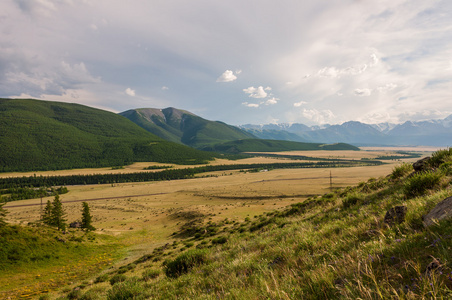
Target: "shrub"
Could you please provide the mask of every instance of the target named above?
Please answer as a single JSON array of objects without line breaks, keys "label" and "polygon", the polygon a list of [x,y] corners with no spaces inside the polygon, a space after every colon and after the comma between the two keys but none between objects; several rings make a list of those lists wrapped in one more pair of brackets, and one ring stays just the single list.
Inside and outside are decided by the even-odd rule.
[{"label": "shrub", "polygon": [[446,162],[442,164],[441,164],[439,168],[440,168],[440,169],[444,174],[448,176],[452,175],[452,162]]},{"label": "shrub", "polygon": [[326,193],[328,194],[324,194],[322,197],[323,200],[331,200],[335,199],[336,195],[333,193]]},{"label": "shrub", "polygon": [[119,282],[123,282],[128,278],[123,274],[117,274],[113,276],[110,280],[110,284],[113,285],[114,285]]},{"label": "shrub", "polygon": [[393,179],[397,179],[403,177],[409,173],[413,170],[412,164],[404,163],[402,163],[402,164],[395,167],[394,168],[392,172],[391,177]]},{"label": "shrub", "polygon": [[98,300],[103,299],[105,298],[104,294],[105,288],[103,287],[93,287],[93,288],[89,290],[84,294],[80,297],[80,300]]},{"label": "shrub", "polygon": [[227,238],[224,236],[220,236],[222,237],[219,237],[212,239],[212,244],[223,244],[227,242]]},{"label": "shrub", "polygon": [[107,293],[107,300],[119,300],[140,299],[146,299],[146,296],[143,291],[143,288],[137,279],[134,278],[117,284],[112,287]]},{"label": "shrub", "polygon": [[195,244],[192,242],[185,242],[184,244],[186,248],[189,248],[193,246]]},{"label": "shrub", "polygon": [[355,194],[350,194],[344,199],[343,200],[343,204],[342,202],[343,208],[348,208],[356,204],[362,200],[362,198],[359,194],[353,193]]},{"label": "shrub", "polygon": [[73,300],[80,299],[82,295],[82,291],[79,289],[74,289],[68,293],[66,297],[68,299]]},{"label": "shrub", "polygon": [[424,195],[427,191],[432,189],[439,185],[442,175],[440,172],[425,172],[423,173],[419,173],[415,174],[411,177],[406,180],[404,188],[405,195],[408,197],[414,197]]},{"label": "shrub", "polygon": [[447,149],[439,150],[433,153],[430,160],[429,161],[430,166],[435,167],[433,168],[439,167],[442,163],[450,161],[452,161],[452,148]]},{"label": "shrub", "polygon": [[165,274],[169,277],[175,278],[187,272],[194,267],[202,264],[207,261],[207,251],[200,249],[193,249],[181,254],[173,260],[165,261],[164,265],[165,269]]},{"label": "shrub", "polygon": [[108,280],[109,276],[108,274],[101,274],[103,275],[99,275],[95,280],[94,283],[99,283],[104,282]]},{"label": "shrub", "polygon": [[156,278],[159,276],[160,276],[161,271],[157,269],[148,269],[142,273],[142,277],[145,281]]}]

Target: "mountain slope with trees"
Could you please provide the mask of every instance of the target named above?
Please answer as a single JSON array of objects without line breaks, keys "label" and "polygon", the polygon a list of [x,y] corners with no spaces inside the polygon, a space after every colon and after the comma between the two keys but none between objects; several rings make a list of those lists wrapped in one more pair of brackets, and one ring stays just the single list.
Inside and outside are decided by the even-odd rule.
[{"label": "mountain slope with trees", "polygon": [[230,125],[217,121],[210,121],[197,116],[190,112],[169,107],[164,109],[145,108],[128,110],[119,114],[129,119],[148,131],[164,139],[171,141],[180,143],[197,148],[222,142],[242,139],[255,138],[252,134]]},{"label": "mountain slope with trees", "polygon": [[149,161],[183,163],[200,163],[213,158],[210,154],[206,153],[178,144],[163,140],[138,126],[126,118],[113,113],[77,104],[65,103],[27,99],[0,99],[0,165],[0,172],[15,171],[48,170],[125,165],[139,161]]},{"label": "mountain slope with trees", "polygon": [[300,151],[327,150],[352,150],[357,151],[360,149],[351,145],[342,143],[332,144],[308,143],[288,141],[256,139],[245,139],[243,140],[231,141],[201,148],[202,150],[226,153],[258,152]]}]

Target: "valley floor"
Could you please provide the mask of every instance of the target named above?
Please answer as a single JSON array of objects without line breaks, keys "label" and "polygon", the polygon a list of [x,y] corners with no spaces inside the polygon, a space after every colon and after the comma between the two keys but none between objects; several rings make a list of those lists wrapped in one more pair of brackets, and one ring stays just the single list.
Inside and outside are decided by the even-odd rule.
[{"label": "valley floor", "polygon": [[[380,166],[322,169],[287,169],[256,172],[225,171],[200,174],[198,178],[180,180],[137,183],[127,183],[100,185],[68,186],[69,193],[60,196],[67,214],[68,223],[81,219],[81,201],[88,201],[93,217],[93,224],[97,229],[95,233],[112,237],[123,246],[114,251],[122,258],[116,262],[119,266],[127,264],[158,248],[178,240],[174,233],[179,232],[182,225],[189,221],[183,217],[191,214],[202,216],[203,222],[218,222],[226,220],[237,222],[277,210],[282,210],[290,204],[301,202],[314,195],[323,195],[332,189],[355,185],[372,177],[377,178],[390,174],[395,165],[401,164],[399,160],[394,160]],[[7,203],[4,207],[8,212],[7,221],[13,224],[27,225],[28,223],[38,221],[41,213],[41,198]],[[328,151],[316,151],[309,154],[318,157],[337,157],[350,159],[371,158],[387,154],[389,151],[346,151],[342,152]],[[106,169],[96,170],[75,170],[37,173],[44,175],[92,174],[96,172],[135,172],[142,171],[144,167],[157,164],[139,163],[117,170]],[[217,161],[216,164],[250,163],[280,160],[267,158],[254,158],[243,161]],[[24,284],[31,289],[39,289],[35,273],[31,272],[29,278],[24,274]],[[9,295],[13,298],[20,296],[19,291],[23,291],[23,286],[15,286],[13,290],[0,289],[0,295]],[[93,281],[98,274],[84,275],[76,280]],[[18,176],[27,176],[35,173],[16,173],[12,174],[0,174],[1,177]],[[69,279],[60,283],[61,287],[76,283]],[[8,280],[8,276],[18,276],[7,272],[2,280]],[[43,203],[52,198],[43,198]],[[300,155],[308,155],[303,151]]]}]

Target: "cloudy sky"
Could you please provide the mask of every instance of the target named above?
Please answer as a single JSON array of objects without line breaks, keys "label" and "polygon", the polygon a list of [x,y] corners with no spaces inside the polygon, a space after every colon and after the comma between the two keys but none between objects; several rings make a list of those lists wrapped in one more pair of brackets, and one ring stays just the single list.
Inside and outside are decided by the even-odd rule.
[{"label": "cloudy sky", "polygon": [[202,0],[1,0],[0,5],[0,97],[26,97],[83,104],[116,112],[145,107],[159,108],[172,107],[188,110],[210,120],[219,120],[233,125],[274,123],[337,124],[351,120],[373,123],[445,118],[452,113],[452,0],[232,0],[226,1]]}]

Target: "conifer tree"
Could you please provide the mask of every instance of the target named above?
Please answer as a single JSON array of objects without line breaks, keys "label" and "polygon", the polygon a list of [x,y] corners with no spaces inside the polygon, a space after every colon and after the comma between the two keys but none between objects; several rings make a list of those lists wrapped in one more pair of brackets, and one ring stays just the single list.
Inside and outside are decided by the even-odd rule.
[{"label": "conifer tree", "polygon": [[52,226],[52,204],[50,200],[48,200],[41,217],[42,217],[42,219],[43,223],[47,225]]},{"label": "conifer tree", "polygon": [[85,229],[88,231],[90,231],[95,230],[95,229],[92,224],[92,215],[91,217],[89,206],[87,202],[83,202],[82,205],[82,215],[81,228]]},{"label": "conifer tree", "polygon": [[54,200],[52,204],[51,213],[51,226],[55,226],[59,229],[57,230],[63,229],[63,231],[66,227],[66,219],[64,218],[66,214],[65,213],[61,202],[57,193]]}]

